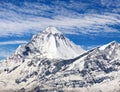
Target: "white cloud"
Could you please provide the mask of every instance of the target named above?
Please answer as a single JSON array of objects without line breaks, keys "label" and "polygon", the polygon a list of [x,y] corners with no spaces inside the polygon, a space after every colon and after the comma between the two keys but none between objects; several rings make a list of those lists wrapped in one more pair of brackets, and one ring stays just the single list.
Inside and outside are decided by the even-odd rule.
[{"label": "white cloud", "polygon": [[14,41],[10,41],[0,42],[0,45],[6,45],[19,44],[23,44],[28,42],[26,41],[20,41],[22,40],[18,41],[20,40],[16,40]]},{"label": "white cloud", "polygon": [[8,41],[0,42],[0,60],[3,59],[7,58],[9,56],[15,51],[16,47],[12,46],[14,47],[10,47],[10,45],[16,45],[23,44],[27,43],[27,41],[21,40],[16,40],[12,41]]},{"label": "white cloud", "polygon": [[101,46],[102,45],[93,45],[89,46],[85,47],[87,46],[82,46],[88,50],[94,49]]},{"label": "white cloud", "polygon": [[[64,33],[69,34],[83,33],[86,34],[104,32],[118,32],[119,34],[119,30],[116,29],[108,26],[109,25],[119,25],[120,23],[120,15],[118,14],[107,13],[105,14],[87,14],[89,13],[83,14],[79,14],[79,13],[67,8],[63,7],[57,7],[57,5],[50,6],[48,5],[36,3],[34,4],[26,2],[25,2],[22,8],[11,4],[10,3],[6,3],[0,4],[0,11],[1,9],[0,16],[0,31],[1,35],[0,36],[4,36],[14,34],[21,35],[25,33],[35,33],[33,32],[44,30],[47,26],[52,25],[57,27],[63,31]],[[72,4],[68,6],[65,5],[67,4],[63,2],[59,3],[69,8],[74,8]],[[87,4],[82,4],[81,8],[83,8],[87,6]],[[52,16],[52,18],[46,17],[44,16]],[[77,8],[80,5],[76,5]],[[49,13],[50,11],[54,13]],[[4,9],[3,6],[6,6]],[[54,2],[57,3],[59,2]]]},{"label": "white cloud", "polygon": [[1,61],[1,60],[6,58],[10,56],[10,54],[15,50],[8,48],[3,48],[5,47],[1,48],[0,49],[0,63]]},{"label": "white cloud", "polygon": [[11,53],[11,52],[3,50],[3,51],[0,52],[0,57],[4,58],[8,57]]},{"label": "white cloud", "polygon": [[[115,30],[115,31],[111,30],[111,31],[106,30],[106,28],[109,28],[110,29],[110,27],[107,26],[108,25],[120,24],[120,21],[118,17],[120,17],[118,14],[116,18],[116,15],[98,15],[98,14],[84,15],[84,17],[80,16],[77,18],[64,17],[64,16],[60,16],[58,17],[57,16],[54,18],[53,19],[49,19],[50,18],[36,17],[34,18],[34,17],[32,17],[28,19],[26,18],[26,20],[19,20],[19,21],[15,21],[13,22],[14,21],[4,20],[4,19],[0,20],[0,32],[1,32],[1,37],[2,35],[9,35],[11,32],[12,34],[21,34],[21,33],[29,32],[29,30],[34,30],[34,31],[38,31],[42,29],[42,30],[45,29],[47,26],[49,26],[49,25],[53,25],[53,26],[59,27],[59,28],[64,28],[64,29],[73,29],[74,28],[75,29],[75,28],[78,28],[78,29],[87,29],[83,31],[83,30],[79,30],[79,32],[86,33],[88,32],[89,33],[89,32],[98,32],[101,31],[101,30],[97,30],[101,28],[105,29],[105,30],[102,30],[103,32],[111,32],[112,31],[112,32],[117,32],[118,30]],[[96,31],[94,31],[93,29],[96,29]],[[66,31],[65,33],[67,33]],[[113,28],[112,28],[113,29]],[[69,32],[68,33],[69,33]]]}]

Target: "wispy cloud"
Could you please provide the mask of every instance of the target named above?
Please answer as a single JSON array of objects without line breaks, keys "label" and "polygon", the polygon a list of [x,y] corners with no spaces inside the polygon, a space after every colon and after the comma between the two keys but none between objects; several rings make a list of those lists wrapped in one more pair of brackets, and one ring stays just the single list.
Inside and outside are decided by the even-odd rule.
[{"label": "wispy cloud", "polygon": [[17,41],[10,41],[0,42],[0,45],[10,45],[14,44],[12,45],[17,44],[22,44],[27,43],[27,41],[23,41],[19,40],[21,41],[17,40],[19,41],[15,40]]},{"label": "wispy cloud", "polygon": [[[70,5],[66,6],[66,3],[60,3],[64,5],[61,8],[54,4],[51,6],[49,5],[36,3],[34,4],[26,2],[25,2],[23,6],[22,7],[16,6],[10,3],[6,3],[0,4],[0,11],[1,9],[0,16],[0,30],[1,34],[0,36],[3,36],[12,34],[16,34],[21,35],[25,33],[35,33],[33,32],[44,30],[47,26],[52,25],[58,27],[59,29],[63,29],[62,31],[67,34],[72,33],[81,33],[86,34],[104,32],[118,32],[119,34],[119,30],[111,27],[108,25],[119,25],[120,23],[120,15],[118,14],[107,13],[101,14],[96,14],[92,13],[92,14],[87,13],[85,14],[81,14],[68,8],[72,8],[74,6]],[[88,6],[87,4],[80,4],[83,5],[81,8]],[[79,5],[76,5],[76,7],[79,6]],[[50,16],[52,17],[49,17]]]},{"label": "wispy cloud", "polygon": [[[8,57],[14,52],[17,47],[18,46],[22,44],[26,44],[28,42],[24,40],[10,40],[12,41],[8,41],[0,42],[0,60],[4,59]],[[14,45],[16,46],[11,46]]]},{"label": "wispy cloud", "polygon": [[9,56],[10,56],[10,54],[15,50],[8,48],[0,48],[0,62],[3,58],[4,59]]},{"label": "wispy cloud", "polygon": [[82,48],[86,49],[84,50],[89,50],[102,46],[100,45],[92,45],[88,46],[82,46]]},{"label": "wispy cloud", "polygon": [[[0,20],[0,28],[1,36],[4,35],[9,35],[10,33],[13,34],[21,34],[26,32],[30,32],[30,30],[36,31],[40,31],[42,28],[42,30],[46,28],[47,26],[51,25],[55,26],[59,28],[68,29],[74,29],[75,31],[76,27],[78,29],[77,32],[85,33],[89,33],[94,32],[98,33],[102,31],[105,32],[119,32],[119,30],[109,27],[108,25],[111,25],[120,24],[120,18],[119,20],[120,16],[118,15],[106,15],[92,14],[90,15],[86,14],[86,16],[85,14],[83,18],[82,16],[84,15],[77,17],[79,18],[73,18],[61,16],[55,16],[53,19],[40,17],[32,17],[28,19],[24,20],[14,21],[5,20],[5,19]],[[65,31],[67,30],[63,30]],[[66,33],[68,32],[64,32]],[[100,30],[101,29],[103,30]],[[75,32],[76,34],[76,31]]]}]

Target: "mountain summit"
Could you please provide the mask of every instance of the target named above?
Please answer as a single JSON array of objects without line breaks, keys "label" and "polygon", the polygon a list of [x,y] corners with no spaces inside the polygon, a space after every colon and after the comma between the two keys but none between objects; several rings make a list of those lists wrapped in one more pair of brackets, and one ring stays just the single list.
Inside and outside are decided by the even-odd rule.
[{"label": "mountain summit", "polygon": [[43,32],[47,33],[47,34],[51,33],[52,34],[61,34],[63,33],[59,31],[55,28],[57,27],[50,26],[46,28]]},{"label": "mountain summit", "polygon": [[17,55],[19,53],[21,55],[25,57],[31,58],[32,57],[39,56],[41,58],[50,58],[54,59],[52,58],[59,59],[57,58],[61,59],[59,58],[64,59],[68,59],[76,57],[85,51],[81,48],[82,47],[76,45],[67,38],[59,31],[54,27],[49,26],[51,27],[46,28],[43,32],[39,33],[38,34],[33,36],[31,40],[31,41],[21,48],[16,51]]}]

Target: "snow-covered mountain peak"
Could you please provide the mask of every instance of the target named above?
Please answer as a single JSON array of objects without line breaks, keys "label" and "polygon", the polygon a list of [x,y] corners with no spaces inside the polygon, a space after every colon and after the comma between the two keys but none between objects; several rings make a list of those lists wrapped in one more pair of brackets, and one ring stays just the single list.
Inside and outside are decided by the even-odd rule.
[{"label": "snow-covered mountain peak", "polygon": [[67,38],[59,31],[54,27],[49,26],[51,27],[45,28],[47,29],[40,33],[37,33],[39,34],[33,36],[30,42],[29,42],[24,46],[20,47],[15,53],[16,54],[18,54],[24,57],[31,58],[38,56],[38,57],[43,58],[49,58],[54,59],[52,58],[59,59],[68,59],[73,58],[78,56],[85,51],[81,48],[82,47],[76,45]]},{"label": "snow-covered mountain peak", "polygon": [[99,49],[102,50],[109,49],[113,49],[117,46],[119,46],[119,43],[115,41],[113,41],[109,43],[100,47]]},{"label": "snow-covered mountain peak", "polygon": [[54,34],[63,34],[61,32],[56,29],[56,27],[50,26],[46,28],[43,32],[49,34],[49,33]]}]

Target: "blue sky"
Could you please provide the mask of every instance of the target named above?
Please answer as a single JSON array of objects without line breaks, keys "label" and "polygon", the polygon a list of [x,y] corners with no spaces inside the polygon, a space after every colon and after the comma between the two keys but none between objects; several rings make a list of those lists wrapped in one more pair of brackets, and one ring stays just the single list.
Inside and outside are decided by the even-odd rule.
[{"label": "blue sky", "polygon": [[120,0],[0,0],[0,59],[4,59],[5,58],[14,52],[17,47],[21,44],[27,43],[31,38],[33,34],[35,34],[43,30],[50,25],[57,27],[60,31],[61,31],[69,38],[74,42],[79,45],[80,45],[85,49],[90,49],[110,42],[114,40],[120,42]]}]

